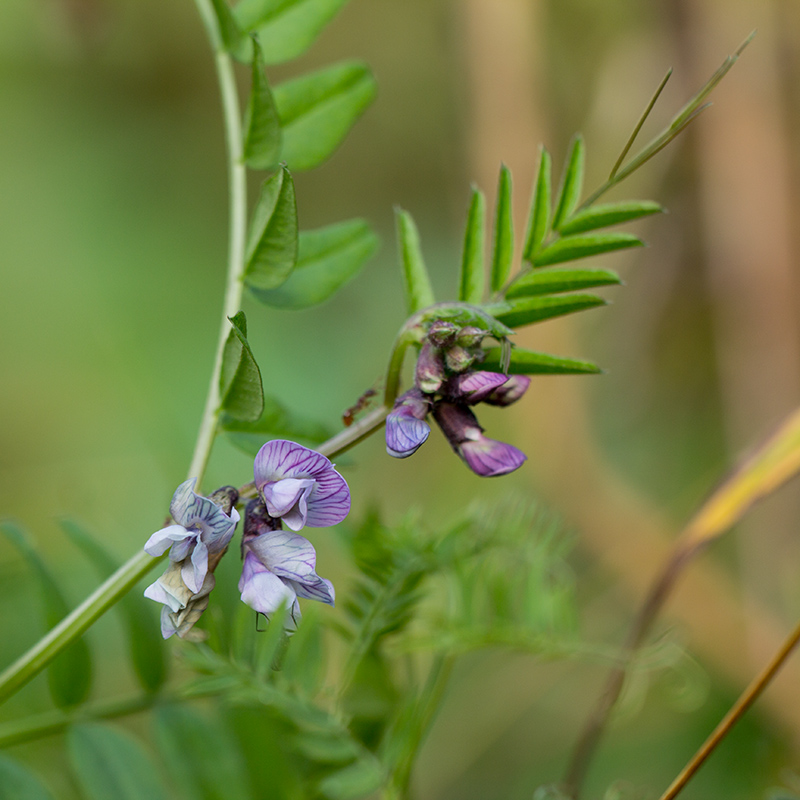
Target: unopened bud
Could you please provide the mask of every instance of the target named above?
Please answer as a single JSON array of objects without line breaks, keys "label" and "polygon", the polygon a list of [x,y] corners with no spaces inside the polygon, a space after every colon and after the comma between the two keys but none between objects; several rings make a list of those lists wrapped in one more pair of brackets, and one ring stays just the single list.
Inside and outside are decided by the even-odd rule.
[{"label": "unopened bud", "polygon": [[460,346],[453,346],[446,350],[445,355],[445,362],[448,369],[453,372],[460,373],[468,369],[475,362],[475,355],[465,348]]},{"label": "unopened bud", "polygon": [[427,394],[433,394],[437,392],[445,378],[445,368],[441,353],[428,339],[423,344],[416,364],[415,379],[416,386],[423,392]]},{"label": "unopened bud", "polygon": [[452,323],[446,321],[436,320],[430,326],[428,332],[428,340],[438,347],[442,347],[448,345],[453,342],[458,331],[457,326]]},{"label": "unopened bud", "polygon": [[520,375],[509,375],[507,381],[498,387],[487,396],[484,400],[487,404],[498,406],[507,406],[517,401],[527,390],[530,384],[531,380],[528,376]]},{"label": "unopened bud", "polygon": [[467,348],[475,347],[481,344],[484,337],[488,335],[488,331],[483,330],[475,326],[464,326],[458,333],[456,340],[456,344]]}]

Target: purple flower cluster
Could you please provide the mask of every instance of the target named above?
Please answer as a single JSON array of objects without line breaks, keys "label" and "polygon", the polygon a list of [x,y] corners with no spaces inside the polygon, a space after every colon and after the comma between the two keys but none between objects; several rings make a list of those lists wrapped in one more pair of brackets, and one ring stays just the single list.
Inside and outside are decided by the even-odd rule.
[{"label": "purple flower cluster", "polygon": [[472,367],[481,357],[480,344],[488,332],[472,326],[458,329],[453,323],[438,321],[431,324],[418,358],[415,373],[415,386],[398,398],[386,421],[386,447],[389,454],[398,458],[410,457],[427,439],[431,430],[425,418],[431,414],[454,450],[477,475],[487,477],[506,474],[518,469],[526,459],[524,453],[512,446],[486,437],[471,407],[481,402],[499,406],[511,405],[524,394],[530,383],[529,377],[476,370]]},{"label": "purple flower cluster", "polygon": [[[243,570],[239,585],[243,602],[268,617],[284,605],[289,609],[288,630],[294,629],[300,617],[298,598],[314,599],[333,605],[335,596],[332,584],[315,573],[316,553],[310,542],[295,532],[305,527],[326,527],[342,521],[349,513],[351,502],[347,484],[328,459],[317,452],[285,440],[274,440],[265,444],[257,454],[254,465],[254,483],[259,496],[246,506],[242,546]],[[163,604],[161,622],[162,635],[167,639],[175,633],[182,638],[201,638],[192,628],[208,604],[208,597],[215,584],[214,570],[227,549],[240,517],[234,506],[239,498],[237,490],[227,486],[205,498],[193,492],[196,480],[192,479],[178,486],[169,510],[175,523],[152,534],[144,550],[155,557],[169,551],[170,565],[164,574],[145,590],[145,596]],[[282,521],[290,530],[282,530]]]}]

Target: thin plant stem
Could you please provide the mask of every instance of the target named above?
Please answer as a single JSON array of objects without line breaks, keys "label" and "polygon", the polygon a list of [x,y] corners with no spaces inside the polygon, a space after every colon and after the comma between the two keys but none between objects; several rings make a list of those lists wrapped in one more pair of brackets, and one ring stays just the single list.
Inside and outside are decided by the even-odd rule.
[{"label": "thin plant stem", "polygon": [[682,790],[717,746],[761,694],[787,659],[800,640],[800,622],[784,642],[768,664],[750,684],[700,748],[662,796],[659,800],[673,800]]}]

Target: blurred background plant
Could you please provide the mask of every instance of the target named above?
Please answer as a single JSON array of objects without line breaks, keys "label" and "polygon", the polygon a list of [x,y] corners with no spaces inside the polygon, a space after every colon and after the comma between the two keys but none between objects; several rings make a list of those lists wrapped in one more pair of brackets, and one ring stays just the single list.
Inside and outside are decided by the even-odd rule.
[{"label": "blurred background plant", "polygon": [[[625,196],[656,197],[671,215],[637,223],[650,247],[598,260],[620,271],[628,286],[614,293],[614,308],[521,331],[516,341],[537,350],[583,356],[608,368],[605,377],[536,377],[526,402],[482,422],[529,453],[528,466],[500,482],[480,483],[433,438],[409,466],[385,457],[379,436],[339,463],[360,489],[354,520],[364,519],[368,497],[398,526],[409,508],[424,509],[427,531],[449,530],[453,507],[478,490],[487,504],[505,502],[511,487],[556,509],[572,535],[573,551],[548,562],[574,574],[583,657],[550,663],[506,642],[460,659],[412,780],[419,798],[530,797],[536,786],[560,778],[574,739],[640,598],[682,524],[736,455],[783,419],[800,398],[796,225],[800,9],[789,1],[684,0],[680,2],[488,0],[373,2],[351,0],[305,56],[269,72],[273,82],[340,58],[363,57],[377,74],[380,97],[333,158],[317,171],[295,176],[301,222],[307,229],[356,215],[369,218],[385,244],[360,277],[326,306],[295,314],[277,311],[248,320],[266,386],[297,410],[330,424],[382,375],[386,351],[403,317],[393,240],[392,205],[413,211],[435,288],[452,295],[471,180],[492,197],[500,160],[514,172],[516,229],[522,231],[540,141],[561,164],[572,132],[581,129],[588,144],[587,186],[600,184],[667,65],[676,69],[659,108],[676,109],[753,27],[760,33],[746,60],[716,91],[714,109],[625,188]],[[5,0],[0,12],[2,210],[0,320],[0,510],[33,531],[74,604],[96,583],[96,574],[61,531],[60,516],[68,512],[124,560],[153,528],[191,454],[216,331],[226,243],[226,176],[217,87],[202,26],[191,4]],[[633,787],[666,785],[800,614],[798,497],[791,487],[768,501],[691,569],[668,605],[662,640],[635,674],[588,784],[592,798],[622,777]],[[700,798],[752,798],[785,781],[780,769],[800,759],[800,669],[790,663],[755,710],[717,752],[684,796]],[[0,633],[4,664],[40,636],[39,599],[20,554],[3,538],[0,542]],[[119,627],[110,614],[86,636],[90,648],[106,652],[92,692],[97,701],[118,695],[128,676]],[[43,771],[57,797],[79,796],[67,772],[64,741],[56,737],[16,747],[13,755]],[[427,628],[409,632],[404,646],[414,648],[450,629],[465,650],[484,633],[446,618],[446,586],[440,586]],[[326,574],[357,602],[347,548],[336,537],[314,538]],[[292,736],[278,714],[263,731],[264,784],[282,798],[275,738]],[[248,469],[247,458],[220,440],[205,485],[215,486]],[[5,704],[4,719],[50,708],[43,676]],[[250,731],[264,720],[247,709],[228,721],[232,730]],[[126,723],[137,735],[149,730],[150,718],[131,716]],[[108,659],[108,642],[119,642],[119,670]],[[470,587],[469,575],[455,575],[448,590]],[[87,728],[70,746],[78,750],[97,733]],[[658,108],[643,135],[666,121]],[[162,726],[183,724],[177,711]]]}]

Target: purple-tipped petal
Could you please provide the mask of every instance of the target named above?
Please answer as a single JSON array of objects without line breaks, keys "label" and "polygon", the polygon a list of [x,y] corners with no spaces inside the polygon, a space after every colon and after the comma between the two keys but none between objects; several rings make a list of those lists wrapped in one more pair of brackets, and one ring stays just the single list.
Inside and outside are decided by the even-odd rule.
[{"label": "purple-tipped petal", "polygon": [[256,456],[254,463],[254,474],[256,488],[260,491],[264,483],[290,478],[305,478],[314,477],[318,474],[333,467],[331,462],[324,456],[308,448],[287,440],[272,440],[263,445]]},{"label": "purple-tipped petal", "polygon": [[511,445],[497,441],[482,436],[476,440],[463,442],[460,448],[460,454],[471,470],[479,476],[488,477],[503,475],[512,472],[521,466],[528,459],[524,453]]},{"label": "purple-tipped petal", "polygon": [[183,540],[190,535],[184,527],[180,525],[171,525],[153,533],[144,546],[144,551],[153,556],[160,556],[171,546]]},{"label": "purple-tipped petal", "polygon": [[313,580],[308,580],[302,583],[289,580],[289,583],[298,596],[306,599],[310,599],[325,603],[334,606],[335,604],[335,592],[333,584],[328,580],[315,575]]},{"label": "purple-tipped petal", "polygon": [[284,605],[291,607],[296,603],[296,595],[292,588],[286,585],[280,578],[265,567],[252,552],[248,552],[245,557],[243,571],[238,585],[242,601],[255,610],[268,616]]},{"label": "purple-tipped petal", "polygon": [[522,397],[527,390],[531,382],[531,378],[524,375],[510,375],[507,382],[495,389],[484,401],[488,404],[498,406],[507,406],[512,404]]},{"label": "purple-tipped petal", "polygon": [[455,376],[449,381],[446,387],[446,394],[449,398],[472,405],[483,401],[508,381],[508,376],[500,373],[485,371],[475,371]]},{"label": "purple-tipped petal", "polygon": [[386,418],[386,448],[389,455],[398,458],[405,458],[413,454],[427,439],[430,433],[430,426],[423,420],[399,411],[393,411]]}]

